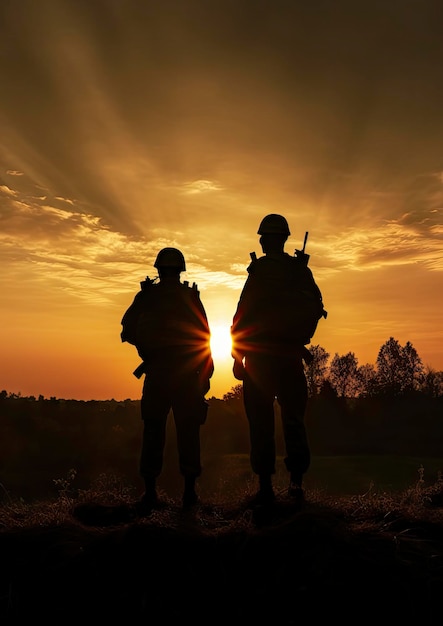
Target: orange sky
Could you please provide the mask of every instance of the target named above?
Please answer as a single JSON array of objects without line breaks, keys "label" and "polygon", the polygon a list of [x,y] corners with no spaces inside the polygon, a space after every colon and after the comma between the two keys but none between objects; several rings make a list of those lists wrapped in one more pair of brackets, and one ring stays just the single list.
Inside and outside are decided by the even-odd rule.
[{"label": "orange sky", "polygon": [[[321,320],[314,341],[333,355],[354,352],[360,365],[375,362],[380,347],[392,336],[402,344],[411,341],[425,365],[443,370],[442,328],[443,84],[440,72],[443,53],[440,1],[392,3],[325,1],[176,2],[25,0],[2,4],[0,26],[0,218],[1,222],[0,389],[24,395],[81,399],[139,399],[142,383],[131,375],[139,360],[134,347],[120,342],[120,319],[146,275],[155,276],[153,262],[160,247],[178,246],[187,258],[187,272],[181,278],[198,284],[211,326],[230,326],[252,251],[261,254],[256,231],[263,216],[272,212],[285,214],[292,232],[286,248],[291,254],[309,230],[310,266],[322,291],[329,319]],[[220,397],[235,384],[230,359],[218,358],[209,396]]]}]

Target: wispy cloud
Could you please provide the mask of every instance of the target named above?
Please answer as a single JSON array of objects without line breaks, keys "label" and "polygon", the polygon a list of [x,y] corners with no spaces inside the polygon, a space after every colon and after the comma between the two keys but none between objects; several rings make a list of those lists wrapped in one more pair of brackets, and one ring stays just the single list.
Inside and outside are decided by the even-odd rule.
[{"label": "wispy cloud", "polygon": [[219,184],[213,181],[207,180],[195,180],[197,181],[188,182],[183,184],[183,192],[187,194],[199,194],[207,192],[218,191],[224,189]]},{"label": "wispy cloud", "polygon": [[0,193],[6,196],[14,196],[14,198],[17,194],[16,192],[5,185],[1,185],[0,188]]}]

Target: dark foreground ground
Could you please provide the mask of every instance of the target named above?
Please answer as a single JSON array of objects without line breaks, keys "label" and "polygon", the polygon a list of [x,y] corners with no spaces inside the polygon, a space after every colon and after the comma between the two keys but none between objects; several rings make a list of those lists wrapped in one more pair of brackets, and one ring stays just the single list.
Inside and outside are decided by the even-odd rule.
[{"label": "dark foreground ground", "polygon": [[401,508],[391,501],[368,502],[358,498],[336,501],[309,494],[301,511],[281,496],[272,511],[254,510],[244,502],[220,505],[205,503],[188,512],[181,511],[180,502],[168,500],[147,518],[139,518],[129,504],[65,503],[63,512],[36,513],[31,525],[25,521],[30,511],[10,510],[0,528],[0,624],[65,624],[78,623],[115,624],[270,625],[312,624],[316,623],[441,625],[443,621],[443,518],[439,502]]}]

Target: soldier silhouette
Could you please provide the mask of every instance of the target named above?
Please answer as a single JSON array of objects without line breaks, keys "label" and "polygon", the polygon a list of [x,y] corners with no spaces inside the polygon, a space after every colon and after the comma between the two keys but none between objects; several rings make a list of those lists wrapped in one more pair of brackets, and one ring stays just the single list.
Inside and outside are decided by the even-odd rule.
[{"label": "soldier silhouette", "polygon": [[283,250],[290,232],[286,218],[277,214],[268,214],[261,222],[258,231],[264,256],[258,258],[251,252],[252,261],[248,268],[248,276],[240,296],[231,328],[234,377],[243,381],[244,404],[250,431],[250,459],[252,470],[259,478],[259,489],[254,499],[254,503],[268,505],[276,499],[271,478],[276,470],[275,427],[274,400],[280,404],[286,453],[285,464],[290,476],[288,495],[296,502],[303,502],[304,492],[302,486],[303,478],[310,465],[310,450],[304,420],[308,396],[303,360],[312,357],[306,346],[315,331],[319,318],[327,315],[323,308],[321,293],[307,264],[309,256],[299,250],[292,257]]},{"label": "soldier silhouette", "polygon": [[149,513],[158,503],[156,482],[162,470],[166,433],[167,418],[171,408],[175,422],[180,472],[184,479],[183,507],[189,507],[197,503],[199,499],[195,488],[196,479],[201,475],[200,442],[200,426],[206,420],[207,404],[205,394],[210,390],[210,379],[215,369],[210,348],[210,331],[206,314],[197,286],[180,281],[180,273],[186,270],[185,260],[181,251],[175,248],[165,248],[159,251],[154,266],[158,271],[159,282],[147,278],[122,318],[121,339],[134,345],[143,361],[142,367],[137,369],[145,374],[141,403],[141,416],[143,420],[143,437],[140,461],[140,473],[145,483],[145,491],[138,507],[142,514]]}]

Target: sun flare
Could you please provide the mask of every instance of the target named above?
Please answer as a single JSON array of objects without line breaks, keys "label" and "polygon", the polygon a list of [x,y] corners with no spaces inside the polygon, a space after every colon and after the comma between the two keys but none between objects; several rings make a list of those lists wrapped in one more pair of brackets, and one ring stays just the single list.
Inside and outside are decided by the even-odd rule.
[{"label": "sun flare", "polygon": [[213,359],[226,359],[231,358],[231,349],[232,345],[230,331],[230,326],[226,325],[218,325],[211,327],[211,338],[210,343]]}]

